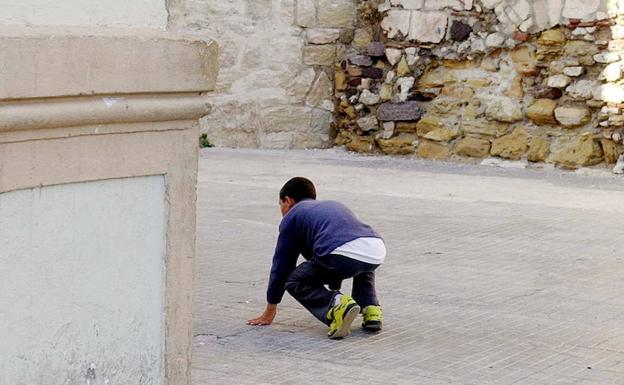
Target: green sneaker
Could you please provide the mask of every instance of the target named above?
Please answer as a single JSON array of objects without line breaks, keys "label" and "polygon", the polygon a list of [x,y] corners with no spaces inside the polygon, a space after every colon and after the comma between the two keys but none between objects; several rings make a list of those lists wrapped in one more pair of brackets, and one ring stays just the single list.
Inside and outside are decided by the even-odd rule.
[{"label": "green sneaker", "polygon": [[327,319],[332,321],[328,333],[328,337],[331,339],[337,339],[345,337],[349,335],[351,330],[350,331],[351,324],[357,316],[360,311],[360,306],[350,297],[346,295],[341,296],[340,303],[329,310],[327,314]]},{"label": "green sneaker", "polygon": [[365,307],[362,312],[363,314],[363,318],[362,329],[369,331],[378,331],[382,329],[382,324],[383,318],[382,311],[380,306],[375,306],[371,305]]}]

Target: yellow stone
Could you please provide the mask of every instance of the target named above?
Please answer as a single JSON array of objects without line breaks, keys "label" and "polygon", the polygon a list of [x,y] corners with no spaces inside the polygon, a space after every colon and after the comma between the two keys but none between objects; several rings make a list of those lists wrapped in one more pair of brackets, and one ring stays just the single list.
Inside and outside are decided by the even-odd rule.
[{"label": "yellow stone", "polygon": [[476,68],[479,64],[477,61],[473,60],[462,60],[464,61],[456,60],[444,60],[442,64],[445,67],[451,69],[465,69]]},{"label": "yellow stone", "polygon": [[514,160],[520,160],[528,148],[528,134],[524,128],[518,127],[511,133],[493,141],[491,149],[491,155]]},{"label": "yellow stone", "polygon": [[354,119],[358,116],[357,112],[353,106],[348,106],[344,108],[344,112],[346,113],[349,118]]},{"label": "yellow stone", "polygon": [[554,162],[561,167],[569,169],[575,169],[579,167],[590,166],[598,164],[603,161],[603,152],[601,147],[596,140],[595,141],[591,135],[580,136],[575,142],[570,144],[554,156]]},{"label": "yellow stone", "polygon": [[343,70],[339,70],[335,71],[335,87],[336,91],[342,91],[346,90],[347,86],[347,80],[346,75]]},{"label": "yellow stone", "polygon": [[475,134],[494,137],[497,137],[503,134],[507,131],[509,124],[495,121],[491,121],[480,119],[475,120],[464,120],[461,122],[460,129],[463,134]]},{"label": "yellow stone", "polygon": [[347,149],[355,152],[364,153],[369,153],[374,151],[375,145],[373,138],[369,136],[365,136],[367,137],[353,135],[350,139],[346,144]]},{"label": "yellow stone", "polygon": [[616,163],[620,155],[620,153],[617,146],[613,140],[602,138],[604,139],[600,139],[600,143],[604,154],[606,164],[612,164]]},{"label": "yellow stone", "polygon": [[490,143],[488,140],[475,138],[471,137],[466,137],[457,141],[454,150],[457,155],[464,156],[479,158],[484,158],[489,154],[490,148]]},{"label": "yellow stone", "polygon": [[411,154],[415,152],[414,142],[416,141],[416,136],[412,133],[401,133],[396,136],[389,139],[385,139],[381,138],[377,139],[377,144],[383,153],[393,155],[404,155]]},{"label": "yellow stone", "polygon": [[542,45],[550,45],[548,46],[557,45],[563,45],[566,41],[566,36],[560,28],[555,28],[543,32],[538,39],[538,43]]},{"label": "yellow stone", "polygon": [[549,99],[539,99],[527,109],[527,115],[530,120],[539,125],[553,125],[557,124],[554,113],[555,108],[557,107],[557,103],[553,100]]},{"label": "yellow stone", "polygon": [[359,48],[365,48],[373,39],[373,35],[371,31],[367,28],[362,28],[356,30],[354,35],[353,42],[354,45]]},{"label": "yellow stone", "polygon": [[404,77],[411,74],[411,71],[404,56],[403,55],[397,66],[397,73],[399,77]]},{"label": "yellow stone", "polygon": [[393,86],[389,84],[385,83],[381,86],[379,94],[381,100],[384,101],[388,101],[392,99],[393,97]]},{"label": "yellow stone", "polygon": [[427,139],[439,142],[447,142],[452,140],[459,136],[459,132],[456,130],[452,130],[446,127],[441,127],[443,128],[438,128],[428,132],[424,136],[425,139]]},{"label": "yellow stone", "polygon": [[460,112],[460,110],[465,103],[465,101],[460,99],[445,97],[437,97],[430,105],[430,111],[443,115],[451,114]]},{"label": "yellow stone", "polygon": [[469,85],[474,88],[480,88],[489,87],[492,83],[493,82],[489,79],[470,79],[465,82]]},{"label": "yellow stone", "polygon": [[436,69],[431,71],[427,71],[424,75],[422,75],[418,82],[418,89],[424,89],[442,87],[447,84],[456,82],[457,80],[450,70],[440,67]]},{"label": "yellow stone", "polygon": [[441,95],[448,96],[463,99],[471,99],[474,95],[474,90],[470,87],[466,86],[462,86],[454,84],[450,84],[443,87],[441,91]]},{"label": "yellow stone", "polygon": [[532,137],[527,156],[527,159],[532,162],[543,162],[546,160],[549,153],[549,146],[550,148],[549,142],[545,139],[541,137]]},{"label": "yellow stone", "polygon": [[444,124],[438,117],[430,115],[425,115],[416,125],[416,132],[418,136],[424,137],[428,133],[437,129],[445,128]]},{"label": "yellow stone", "polygon": [[435,142],[424,140],[419,143],[417,153],[418,157],[435,160],[439,160],[448,159],[450,152],[447,146]]},{"label": "yellow stone", "polygon": [[406,122],[398,121],[400,122],[396,122],[395,131],[396,132],[406,132],[411,133],[416,132],[418,125],[419,122],[405,121]]},{"label": "yellow stone", "polygon": [[538,71],[536,66],[537,62],[533,51],[526,45],[521,46],[517,47],[511,51],[511,57],[515,68],[518,73],[524,75],[536,75]]}]

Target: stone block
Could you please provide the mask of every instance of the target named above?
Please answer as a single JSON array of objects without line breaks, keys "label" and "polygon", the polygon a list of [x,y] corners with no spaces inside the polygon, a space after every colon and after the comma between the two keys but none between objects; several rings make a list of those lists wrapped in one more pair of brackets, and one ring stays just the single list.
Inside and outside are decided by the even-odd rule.
[{"label": "stone block", "polygon": [[517,0],[511,3],[510,1],[508,8],[506,8],[507,15],[512,22],[517,26],[521,25],[524,21],[528,19],[530,15],[532,10],[531,5],[527,0]]},{"label": "stone block", "polygon": [[388,38],[395,38],[399,36],[407,37],[410,29],[411,11],[407,10],[390,10],[386,15],[382,21],[381,24],[382,29],[387,33]]},{"label": "stone block", "polygon": [[608,82],[615,82],[619,80],[622,76],[622,66],[623,62],[619,61],[617,62],[611,63],[606,66],[601,75],[601,77]]},{"label": "stone block", "polygon": [[488,118],[502,122],[512,123],[523,119],[523,115],[520,103],[519,103],[513,99],[506,97],[499,97],[489,102],[486,108],[486,115]]},{"label": "stone block", "polygon": [[545,46],[562,46],[567,40],[565,35],[560,28],[554,28],[543,32],[538,39],[538,44]]},{"label": "stone block", "polygon": [[620,103],[624,102],[624,87],[618,84],[608,83],[595,87],[592,93],[594,99],[599,100],[610,103]]},{"label": "stone block", "polygon": [[364,153],[369,153],[374,151],[376,147],[374,140],[371,136],[352,136],[346,144],[347,149],[355,152]]},{"label": "stone block", "polygon": [[593,57],[595,61],[599,63],[606,64],[613,63],[618,61],[621,59],[621,55],[619,53],[615,52],[600,52],[602,53],[595,54]]},{"label": "stone block", "polygon": [[418,81],[418,89],[426,89],[445,86],[446,84],[455,83],[457,80],[451,71],[442,67],[435,68],[437,69],[429,71],[422,75]]},{"label": "stone block", "polygon": [[383,153],[393,155],[404,155],[413,154],[415,150],[416,135],[408,133],[401,133],[396,136],[389,139],[378,138],[376,142],[379,147]]},{"label": "stone block", "polygon": [[510,54],[512,60],[515,68],[518,73],[522,75],[535,75],[537,72],[537,61],[535,55],[533,51],[529,46],[525,45],[521,45],[512,50]]},{"label": "stone block", "polygon": [[577,106],[567,106],[557,107],[554,112],[556,120],[563,126],[569,128],[573,128],[577,127],[582,126],[587,123],[591,120],[591,111],[584,105]]},{"label": "stone block", "polygon": [[473,138],[471,137],[465,137],[465,138],[458,140],[454,148],[454,152],[458,155],[463,156],[479,158],[483,158],[489,155],[491,145],[489,140]]},{"label": "stone block", "polygon": [[556,102],[550,99],[539,99],[527,109],[527,114],[529,119],[535,123],[539,125],[554,125],[558,123],[555,118],[554,111],[557,106]]},{"label": "stone block", "polygon": [[543,162],[548,158],[550,144],[547,140],[541,137],[533,137],[530,142],[529,149],[527,155],[527,159],[532,162]]},{"label": "stone block", "polygon": [[365,105],[371,106],[372,105],[378,104],[381,100],[379,95],[373,93],[366,89],[364,90],[363,90],[359,98],[359,102]]},{"label": "stone block", "polygon": [[482,135],[483,136],[497,137],[505,133],[508,128],[508,124],[494,121],[483,120],[479,119],[466,119],[461,122],[460,130],[464,134]]},{"label": "stone block", "polygon": [[427,140],[421,140],[418,146],[417,153],[418,157],[434,160],[443,160],[448,158],[450,154],[449,148],[445,145]]},{"label": "stone block", "polygon": [[608,164],[615,164],[618,160],[620,153],[617,146],[613,140],[602,138],[604,139],[600,139],[600,144],[603,151],[605,162]]},{"label": "stone block", "polygon": [[601,4],[601,0],[566,0],[564,3],[562,14],[563,17],[571,19],[585,19],[587,18],[599,10]]},{"label": "stone block", "polygon": [[584,72],[584,67],[580,66],[572,66],[570,67],[565,67],[563,70],[563,74],[567,76],[573,77],[577,77],[581,76]]},{"label": "stone block", "polygon": [[437,130],[441,130],[446,128],[443,122],[437,116],[431,115],[427,115],[422,117],[415,126],[416,132],[418,136],[423,137],[430,132]]},{"label": "stone block", "polygon": [[420,119],[424,113],[424,110],[414,101],[408,101],[410,102],[394,103],[387,102],[380,105],[377,110],[377,118],[381,121],[416,121]]},{"label": "stone block", "polygon": [[393,48],[386,48],[385,53],[386,57],[390,64],[394,66],[397,62],[398,63],[402,56],[403,55],[403,51],[399,49]]},{"label": "stone block", "polygon": [[295,102],[299,103],[304,101],[312,83],[313,83],[316,77],[316,74],[313,68],[307,67],[302,70],[284,78],[283,86],[286,90],[288,96],[292,98]]},{"label": "stone block", "polygon": [[561,75],[557,75],[551,76],[547,79],[547,86],[553,88],[564,88],[568,86],[570,84],[571,80],[568,76],[559,74]]},{"label": "stone block", "polygon": [[372,42],[368,44],[364,50],[364,54],[365,54],[372,57],[383,57],[385,54],[385,44],[384,44],[380,42]]},{"label": "stone block", "polygon": [[511,134],[502,137],[493,141],[491,149],[491,155],[507,159],[520,160],[528,148],[528,134],[525,129],[520,127],[515,129]]},{"label": "stone block", "polygon": [[329,111],[334,111],[333,94],[332,83],[331,81],[325,72],[321,71],[318,76],[315,82],[314,82],[306,99],[306,105],[313,107],[320,108]]},{"label": "stone block", "polygon": [[433,12],[413,11],[412,17],[409,30],[408,39],[420,42],[431,43],[438,43],[442,41],[446,34],[448,20],[448,16],[446,12]]},{"label": "stone block", "polygon": [[340,92],[341,91],[345,91],[347,87],[347,80],[345,72],[341,70],[336,70],[334,76],[334,78],[335,90]]},{"label": "stone block", "polygon": [[305,31],[305,40],[307,44],[330,44],[335,42],[339,39],[340,33],[340,29],[322,28],[310,28]]},{"label": "stone block", "polygon": [[430,131],[425,134],[424,137],[426,139],[438,142],[448,142],[454,139],[459,136],[459,131],[457,130],[450,129],[446,127],[441,127],[443,128],[438,128]]},{"label": "stone block", "polygon": [[600,84],[596,81],[592,80],[583,79],[577,81],[571,85],[566,88],[566,91],[573,99],[588,100],[592,98],[594,89]]},{"label": "stone block", "polygon": [[485,45],[490,48],[497,48],[503,46],[505,42],[506,37],[503,33],[497,32],[495,32],[488,35],[485,40]]},{"label": "stone block", "polygon": [[470,36],[472,29],[469,25],[457,20],[454,20],[451,26],[450,31],[450,39],[454,41],[463,41],[467,40]]},{"label": "stone block", "polygon": [[579,167],[591,166],[602,162],[603,158],[603,154],[601,146],[589,135],[579,137],[575,142],[568,145],[553,157],[553,161],[558,165],[564,168],[575,169]]},{"label": "stone block", "polygon": [[564,2],[560,0],[547,0],[548,8],[548,15],[550,27],[553,27],[561,23],[561,19],[563,8]]},{"label": "stone block", "polygon": [[318,25],[324,27],[335,27],[346,28],[350,27],[354,24],[356,7],[354,0],[318,0],[317,17]]},{"label": "stone block", "polygon": [[304,0],[302,1],[297,1],[296,16],[296,20],[298,25],[304,27],[312,27],[316,25],[316,10],[315,1],[311,0]]},{"label": "stone block", "polygon": [[373,32],[368,28],[359,28],[354,31],[354,35],[352,43],[355,46],[361,49],[365,48],[372,42],[373,38]]},{"label": "stone block", "polygon": [[326,66],[333,65],[335,60],[336,52],[336,47],[333,45],[312,45],[303,47],[303,62],[308,65],[315,65]]},{"label": "stone block", "polygon": [[357,123],[361,130],[365,132],[378,130],[379,126],[379,122],[377,118],[373,115],[371,114],[357,119]]}]

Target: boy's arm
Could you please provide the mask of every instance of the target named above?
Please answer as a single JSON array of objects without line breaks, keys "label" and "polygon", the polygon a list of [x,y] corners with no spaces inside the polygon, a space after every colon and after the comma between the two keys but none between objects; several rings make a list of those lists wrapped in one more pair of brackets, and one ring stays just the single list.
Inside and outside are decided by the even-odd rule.
[{"label": "boy's arm", "polygon": [[281,302],[283,296],[285,291],[285,284],[288,277],[294,269],[299,255],[299,248],[298,250],[296,235],[289,226],[282,226],[278,239],[274,256],[273,257],[272,265],[267,292],[267,305],[263,313],[259,317],[248,320],[246,324],[253,325],[267,325],[271,324],[277,313],[277,304]]}]

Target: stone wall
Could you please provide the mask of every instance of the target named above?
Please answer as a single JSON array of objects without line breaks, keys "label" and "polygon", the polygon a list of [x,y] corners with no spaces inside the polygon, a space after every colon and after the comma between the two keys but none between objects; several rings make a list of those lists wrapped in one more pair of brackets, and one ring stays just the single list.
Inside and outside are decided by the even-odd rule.
[{"label": "stone wall", "polygon": [[191,30],[207,36],[218,36],[221,49],[221,66],[217,89],[212,99],[213,112],[202,124],[202,131],[207,133],[209,140],[217,146],[277,148],[319,148],[331,146],[334,135],[330,131],[334,108],[332,81],[337,41],[341,39],[348,41],[355,21],[355,0],[242,0],[220,1],[198,0],[169,0],[169,28]]},{"label": "stone wall", "polygon": [[[337,133],[336,142],[358,152],[394,154],[409,154],[429,159],[493,158],[552,163],[564,168],[575,168],[600,164],[614,165],[622,152],[624,92],[622,81],[624,38],[624,1],[590,0],[369,0],[358,2],[357,23],[353,40],[338,47],[334,78],[336,103],[335,126]],[[621,162],[615,169],[623,169]]]}]

